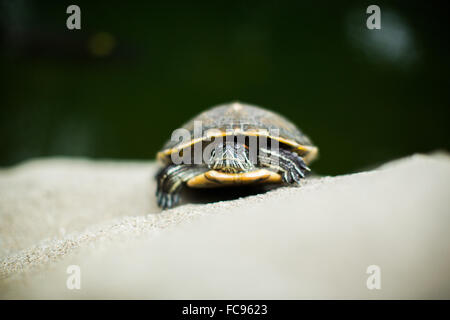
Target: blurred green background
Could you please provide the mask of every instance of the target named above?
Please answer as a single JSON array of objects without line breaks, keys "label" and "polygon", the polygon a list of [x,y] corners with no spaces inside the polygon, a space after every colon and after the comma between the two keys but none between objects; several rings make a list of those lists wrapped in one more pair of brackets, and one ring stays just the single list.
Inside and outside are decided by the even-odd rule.
[{"label": "blurred green background", "polygon": [[[151,160],[174,129],[204,109],[216,104],[237,100],[262,106],[281,113],[297,124],[320,148],[320,159],[312,168],[320,174],[338,174],[360,170],[396,158],[415,153],[449,148],[449,69],[448,12],[445,3],[421,1],[331,2],[228,1],[224,2],[152,1],[1,1],[1,37],[0,166],[9,166],[31,158],[63,155],[80,157]],[[366,9],[371,3],[381,6],[381,30],[368,30]],[[81,30],[68,30],[66,9],[72,3],[81,7]]]}]

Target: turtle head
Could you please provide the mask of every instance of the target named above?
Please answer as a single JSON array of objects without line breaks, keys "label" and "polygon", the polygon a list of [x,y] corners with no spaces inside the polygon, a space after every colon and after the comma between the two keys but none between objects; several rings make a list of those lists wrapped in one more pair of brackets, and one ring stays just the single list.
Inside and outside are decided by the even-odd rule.
[{"label": "turtle head", "polygon": [[227,142],[228,143],[220,143],[212,150],[208,165],[209,168],[212,169],[227,173],[234,173],[247,172],[251,170],[253,166],[249,158],[248,150],[244,144]]}]

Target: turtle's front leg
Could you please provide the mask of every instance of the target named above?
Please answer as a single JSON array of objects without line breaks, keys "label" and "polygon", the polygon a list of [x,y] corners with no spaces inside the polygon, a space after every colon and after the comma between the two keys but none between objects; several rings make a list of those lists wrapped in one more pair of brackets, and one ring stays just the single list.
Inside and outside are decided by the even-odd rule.
[{"label": "turtle's front leg", "polygon": [[267,167],[281,174],[283,182],[290,184],[298,184],[300,181],[300,179],[305,177],[306,172],[310,171],[301,157],[295,152],[283,149],[279,149],[275,151],[264,148],[259,148],[258,160],[261,166]]},{"label": "turtle's front leg", "polygon": [[179,202],[180,192],[185,182],[194,177],[208,170],[207,168],[183,164],[178,165],[169,165],[159,171],[156,176],[157,184],[157,188],[156,193],[158,206],[164,209],[173,207]]}]

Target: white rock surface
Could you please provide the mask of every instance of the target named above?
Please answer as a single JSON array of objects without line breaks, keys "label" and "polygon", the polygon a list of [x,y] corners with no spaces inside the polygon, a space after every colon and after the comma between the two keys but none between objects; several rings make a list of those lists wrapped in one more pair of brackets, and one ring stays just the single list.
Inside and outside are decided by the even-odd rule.
[{"label": "white rock surface", "polygon": [[[450,298],[450,157],[444,153],[429,156],[417,155],[390,163],[376,170],[344,176],[309,179],[301,188],[280,188],[267,193],[235,200],[204,204],[188,204],[161,213],[155,204],[153,175],[156,169],[153,163],[112,162],[62,159],[35,160],[10,169],[0,169],[0,298],[104,298],[249,299],[356,298],[361,299]],[[78,265],[81,269],[81,290],[69,290],[66,285],[68,265]],[[369,290],[366,285],[369,265],[378,265],[381,271],[381,290]]]}]

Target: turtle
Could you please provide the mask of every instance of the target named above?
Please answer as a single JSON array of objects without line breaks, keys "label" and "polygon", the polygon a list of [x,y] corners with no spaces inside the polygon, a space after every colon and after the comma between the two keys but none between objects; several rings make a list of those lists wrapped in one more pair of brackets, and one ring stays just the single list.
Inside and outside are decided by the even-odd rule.
[{"label": "turtle", "polygon": [[[186,187],[193,188],[207,188],[259,184],[277,184],[295,186],[299,186],[301,181],[310,170],[307,166],[318,156],[318,149],[307,136],[290,121],[279,114],[257,106],[239,102],[232,102],[215,106],[199,114],[181,127],[185,135],[185,139],[181,141],[172,137],[157,154],[157,160],[163,165],[155,176],[157,183],[156,194],[158,206],[164,209],[171,208],[179,203],[181,190]],[[202,156],[200,161],[192,161],[192,149],[199,151]]]}]

